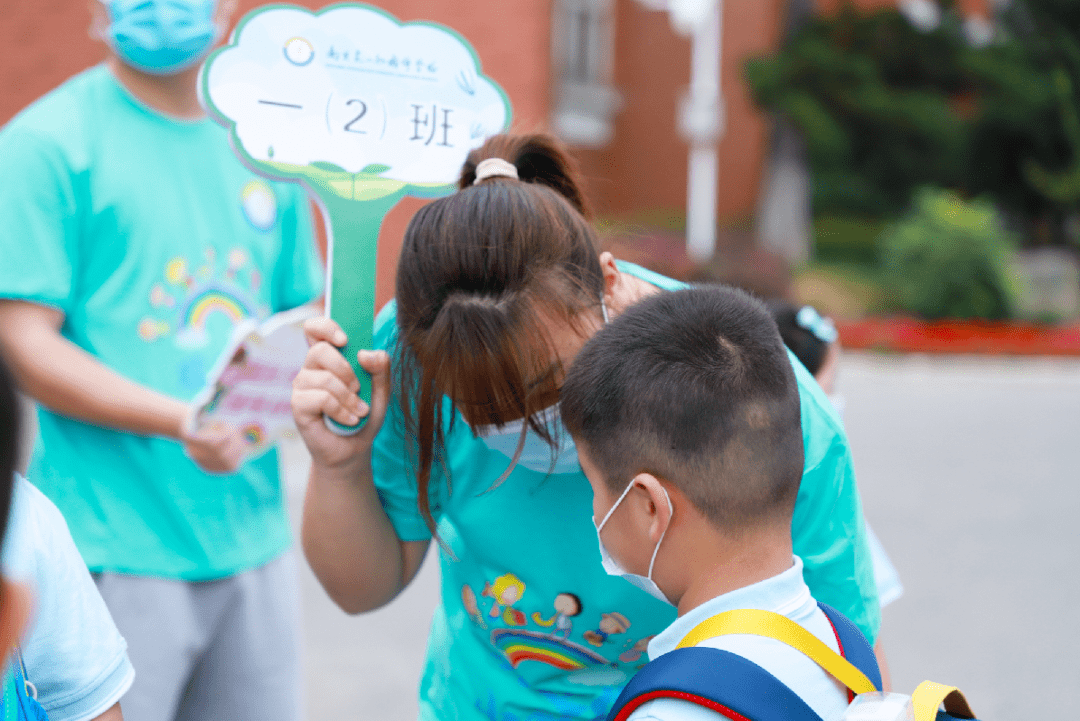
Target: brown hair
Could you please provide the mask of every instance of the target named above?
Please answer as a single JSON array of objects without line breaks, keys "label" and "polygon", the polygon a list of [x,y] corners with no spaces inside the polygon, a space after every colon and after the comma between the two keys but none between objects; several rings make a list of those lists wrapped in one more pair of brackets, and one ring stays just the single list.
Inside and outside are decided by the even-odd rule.
[{"label": "brown hair", "polygon": [[522,135],[504,135],[491,136],[481,147],[469,154],[463,166],[458,185],[460,190],[473,186],[477,164],[488,158],[499,158],[510,161],[516,167],[520,181],[542,185],[555,191],[568,201],[586,220],[592,220],[593,212],[584,191],[583,179],[576,161],[554,137],[540,134]]},{"label": "brown hair", "polygon": [[[436,531],[429,494],[432,464],[442,457],[444,438],[443,397],[449,397],[473,429],[522,419],[544,440],[553,443],[552,432],[534,415],[557,401],[562,370],[555,357],[545,321],[561,322],[580,332],[583,312],[600,306],[603,288],[598,239],[586,216],[589,211],[575,163],[553,138],[541,135],[499,135],[471,153],[463,167],[458,192],[420,208],[406,230],[397,273],[398,377],[407,438],[415,438],[419,508],[430,529]],[[520,179],[493,177],[474,185],[476,165],[487,158],[501,158],[515,165]]]}]

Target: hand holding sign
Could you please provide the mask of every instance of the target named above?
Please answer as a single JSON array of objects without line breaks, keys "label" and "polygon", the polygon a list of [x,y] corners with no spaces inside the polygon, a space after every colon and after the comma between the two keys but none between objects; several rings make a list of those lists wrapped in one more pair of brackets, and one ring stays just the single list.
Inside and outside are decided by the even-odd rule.
[{"label": "hand holding sign", "polygon": [[[323,468],[345,468],[359,462],[357,471],[363,473],[365,464],[370,462],[371,445],[385,416],[390,396],[390,358],[384,351],[361,351],[357,360],[372,380],[372,398],[369,406],[356,395],[360,381],[340,352],[345,335],[332,319],[322,317],[307,321],[304,329],[310,349],[293,383],[292,408],[297,428],[316,465]],[[327,419],[346,425],[356,425],[360,418],[364,419],[360,432],[346,437],[341,434],[327,433]]]},{"label": "hand holding sign", "polygon": [[[370,380],[355,361],[357,351],[371,346],[378,230],[386,213],[404,196],[433,197],[450,193],[467,154],[487,137],[509,125],[510,105],[503,91],[481,73],[479,59],[465,40],[451,29],[429,23],[402,23],[377,8],[359,4],[340,4],[316,13],[289,6],[265,6],[242,19],[227,46],[214,53],[204,65],[201,87],[204,103],[213,117],[230,129],[235,151],[257,174],[303,182],[318,198],[328,220],[330,234],[327,312],[348,334],[349,343],[343,352],[361,380],[361,397],[370,400]],[[338,425],[331,425],[337,431],[356,432]]]}]

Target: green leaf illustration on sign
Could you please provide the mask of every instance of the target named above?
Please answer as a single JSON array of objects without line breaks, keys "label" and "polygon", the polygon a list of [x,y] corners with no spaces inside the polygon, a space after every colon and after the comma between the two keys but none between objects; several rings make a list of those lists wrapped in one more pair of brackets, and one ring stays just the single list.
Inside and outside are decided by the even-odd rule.
[{"label": "green leaf illustration on sign", "polygon": [[268,5],[244,16],[226,46],[213,53],[203,67],[200,89],[202,100],[212,117],[229,129],[232,145],[245,164],[263,176],[303,183],[317,198],[328,219],[330,235],[327,312],[350,336],[344,353],[361,379],[361,397],[370,400],[370,379],[356,364],[356,351],[371,347],[378,231],[387,212],[404,196],[428,198],[452,193],[466,153],[509,125],[511,112],[506,93],[482,73],[478,56],[466,40],[452,29],[429,22],[402,23],[380,9],[364,4],[342,3],[314,12],[291,5]]}]

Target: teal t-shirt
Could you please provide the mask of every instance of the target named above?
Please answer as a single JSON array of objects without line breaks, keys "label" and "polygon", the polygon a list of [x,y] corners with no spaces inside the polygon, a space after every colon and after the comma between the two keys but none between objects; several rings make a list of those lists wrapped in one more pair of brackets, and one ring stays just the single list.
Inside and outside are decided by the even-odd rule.
[{"label": "teal t-shirt", "polygon": [[[79,74],[31,105],[0,132],[0,296],[56,307],[65,313],[62,335],[125,377],[186,402],[205,384],[206,375],[241,318],[262,316],[303,304],[320,294],[321,275],[305,193],[297,186],[267,182],[244,167],[232,154],[225,131],[208,119],[184,123],[153,112],[129,95],[103,65]],[[202,473],[175,441],[116,432],[74,420],[39,409],[40,429],[28,476],[61,510],[90,569],[191,580],[221,577],[268,562],[286,548],[290,540],[275,452],[250,461],[235,475]]]},{"label": "teal t-shirt", "polygon": [[[433,619],[420,695],[421,720],[603,719],[626,681],[647,661],[646,643],[675,619],[676,609],[603,572],[592,518],[592,492],[581,471],[548,475],[518,465],[500,486],[491,488],[509,464],[506,456],[491,450],[460,417],[446,431],[446,464],[453,490],[449,493],[437,469],[432,487],[432,504],[440,535],[454,556],[441,552],[442,598]],[[805,561],[804,575],[814,597],[839,609],[874,639],[881,619],[849,448],[840,423],[811,375],[790,355],[800,389],[806,465],[793,519],[793,551]],[[416,479],[404,438],[400,411],[392,408],[385,427],[376,439],[373,460],[376,488],[401,540],[423,540],[431,537],[417,508]],[[390,350],[396,333],[396,306],[391,302],[376,321],[375,345]],[[668,291],[685,285],[629,263],[620,263],[620,269]]]}]

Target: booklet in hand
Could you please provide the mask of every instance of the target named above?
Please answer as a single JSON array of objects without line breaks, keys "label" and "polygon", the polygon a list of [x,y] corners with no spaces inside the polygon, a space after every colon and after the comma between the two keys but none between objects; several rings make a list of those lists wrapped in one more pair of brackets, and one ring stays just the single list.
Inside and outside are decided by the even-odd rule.
[{"label": "booklet in hand", "polygon": [[238,324],[229,343],[208,375],[207,385],[193,400],[188,418],[188,427],[192,431],[218,423],[223,423],[242,430],[251,446],[251,455],[261,454],[283,437],[295,431],[290,402],[293,380],[303,365],[308,349],[303,330],[304,322],[318,314],[312,306],[303,306],[274,315],[261,322],[249,317]]}]

